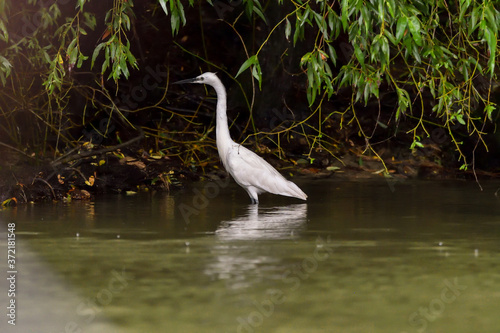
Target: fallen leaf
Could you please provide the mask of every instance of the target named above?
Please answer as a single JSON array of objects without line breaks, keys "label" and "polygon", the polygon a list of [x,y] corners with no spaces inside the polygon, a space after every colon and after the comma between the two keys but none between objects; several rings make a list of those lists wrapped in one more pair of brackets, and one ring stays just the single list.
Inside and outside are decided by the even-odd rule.
[{"label": "fallen leaf", "polygon": [[90,176],[88,180],[85,181],[85,184],[89,186],[93,186],[95,181],[95,177],[94,176]]}]

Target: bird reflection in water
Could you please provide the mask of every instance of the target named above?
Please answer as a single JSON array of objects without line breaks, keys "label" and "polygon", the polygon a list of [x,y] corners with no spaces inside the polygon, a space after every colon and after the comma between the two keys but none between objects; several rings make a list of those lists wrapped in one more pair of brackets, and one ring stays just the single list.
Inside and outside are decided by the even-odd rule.
[{"label": "bird reflection in water", "polygon": [[307,204],[295,204],[286,206],[278,207],[260,208],[255,205],[250,205],[246,215],[231,220],[222,222],[216,233],[217,238],[225,240],[233,240],[284,239],[293,238],[296,234],[302,230],[306,222],[307,210]]},{"label": "bird reflection in water", "polygon": [[307,219],[307,204],[295,204],[287,206],[263,208],[256,205],[249,205],[247,213],[232,220],[222,222],[215,234],[218,241],[211,251],[214,258],[205,268],[204,273],[212,277],[216,280],[225,280],[228,289],[234,290],[248,287],[260,281],[264,276],[268,276],[271,270],[276,270],[276,276],[280,277],[283,269],[281,261],[275,250],[282,245],[275,240],[284,240],[295,239],[305,227]]}]

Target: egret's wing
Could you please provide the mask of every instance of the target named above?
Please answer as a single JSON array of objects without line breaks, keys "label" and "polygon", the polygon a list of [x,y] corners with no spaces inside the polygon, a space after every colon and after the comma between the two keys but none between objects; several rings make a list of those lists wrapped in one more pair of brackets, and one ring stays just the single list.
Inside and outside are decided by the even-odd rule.
[{"label": "egret's wing", "polygon": [[240,145],[234,144],[229,151],[227,157],[227,164],[228,171],[239,185],[246,187],[251,186],[258,188],[262,192],[266,191],[275,194],[296,197],[306,200],[307,196],[297,185],[287,180],[273,167],[267,162],[255,153]]},{"label": "egret's wing", "polygon": [[230,169],[237,172],[241,177],[243,179],[248,181],[247,185],[253,185],[253,178],[245,177],[246,174],[272,176],[280,178],[284,178],[277,170],[261,157],[250,150],[241,145],[235,144],[229,152],[227,159]]}]

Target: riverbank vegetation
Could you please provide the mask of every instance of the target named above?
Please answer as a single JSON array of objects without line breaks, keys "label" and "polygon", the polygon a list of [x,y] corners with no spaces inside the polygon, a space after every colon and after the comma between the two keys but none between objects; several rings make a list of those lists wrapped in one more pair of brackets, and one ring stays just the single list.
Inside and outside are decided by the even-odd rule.
[{"label": "riverbank vegetation", "polygon": [[498,176],[500,139],[497,129],[500,93],[498,45],[500,8],[495,1],[404,1],[400,0],[280,1],[271,0],[205,1],[162,0],[143,2],[128,0],[101,1],[35,0],[24,2],[7,0],[0,3],[0,151],[3,157],[0,167],[0,201],[5,205],[44,199],[65,200],[86,198],[100,192],[129,192],[144,188],[167,191],[191,179],[226,177],[215,151],[213,92],[200,87],[169,86],[170,81],[193,77],[204,71],[217,71],[227,88],[232,137],[264,156],[288,175],[379,177],[451,177],[474,178]]}]

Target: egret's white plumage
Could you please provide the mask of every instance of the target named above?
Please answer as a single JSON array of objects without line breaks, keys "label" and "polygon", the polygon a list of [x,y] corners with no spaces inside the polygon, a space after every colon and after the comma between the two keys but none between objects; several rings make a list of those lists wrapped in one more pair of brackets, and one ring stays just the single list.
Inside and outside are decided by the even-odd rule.
[{"label": "egret's white plumage", "polygon": [[258,155],[241,145],[234,142],[230,136],[226,112],[226,91],[223,84],[218,78],[215,73],[207,72],[195,78],[176,82],[177,84],[182,83],[197,83],[210,85],[216,90],[217,97],[216,142],[219,154],[225,169],[229,172],[236,182],[246,190],[250,197],[253,203],[258,203],[258,194],[265,192],[269,192],[274,194],[298,198],[303,200],[307,200],[307,195],[295,184],[287,180],[273,167]]}]

